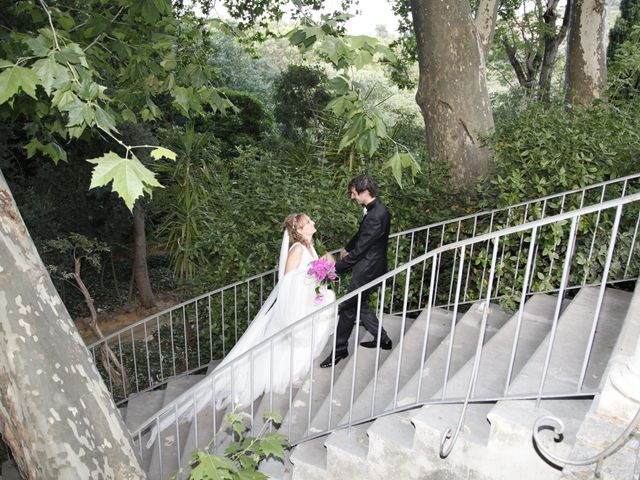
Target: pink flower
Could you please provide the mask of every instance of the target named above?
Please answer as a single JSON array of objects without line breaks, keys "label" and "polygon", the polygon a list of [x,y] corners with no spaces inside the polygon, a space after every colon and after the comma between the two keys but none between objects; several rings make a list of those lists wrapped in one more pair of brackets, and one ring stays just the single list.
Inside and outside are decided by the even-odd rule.
[{"label": "pink flower", "polygon": [[331,263],[324,259],[319,259],[311,262],[310,266],[307,272],[307,274],[313,278],[317,283],[315,288],[316,296],[314,301],[318,304],[322,303],[324,299],[324,295],[320,293],[320,287],[324,285],[328,286],[333,284],[337,277],[335,271],[335,264]]}]

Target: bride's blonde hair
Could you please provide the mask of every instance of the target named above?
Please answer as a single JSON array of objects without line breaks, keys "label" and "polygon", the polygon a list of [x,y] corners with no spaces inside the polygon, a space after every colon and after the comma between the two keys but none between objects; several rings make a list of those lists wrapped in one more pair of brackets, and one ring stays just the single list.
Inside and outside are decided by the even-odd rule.
[{"label": "bride's blonde hair", "polygon": [[303,226],[301,224],[305,217],[309,217],[304,213],[298,213],[296,214],[291,214],[286,217],[284,221],[284,226],[287,230],[289,235],[289,247],[291,247],[294,243],[298,242],[306,246],[310,246],[309,242],[302,236],[298,229]]}]

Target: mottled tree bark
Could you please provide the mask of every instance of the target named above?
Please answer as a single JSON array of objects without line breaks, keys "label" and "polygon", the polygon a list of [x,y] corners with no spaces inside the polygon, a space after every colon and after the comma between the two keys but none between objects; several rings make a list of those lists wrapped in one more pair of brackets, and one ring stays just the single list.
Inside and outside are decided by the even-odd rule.
[{"label": "mottled tree bark", "polygon": [[138,479],[146,478],[135,456],[133,444],[119,413],[66,309],[61,301],[26,229],[4,177],[0,174],[0,431],[11,450],[24,479]]},{"label": "mottled tree bark", "polygon": [[138,200],[133,211],[133,226],[134,248],[134,276],[141,306],[145,308],[153,308],[156,304],[150,282],[147,265],[147,258],[144,207],[140,204],[141,200]]},{"label": "mottled tree bark", "polygon": [[569,32],[567,50],[566,76],[565,80],[566,96],[566,101],[571,104],[591,105],[595,99],[600,98],[606,85],[607,76],[605,42],[606,26],[605,22],[606,12],[605,0],[573,0],[571,6]]},{"label": "mottled tree bark", "polygon": [[468,1],[412,0],[411,6],[417,45],[419,68],[419,82],[416,99],[422,111],[426,128],[428,149],[432,160],[449,159],[453,164],[453,177],[458,185],[471,185],[479,175],[486,173],[490,151],[480,145],[479,136],[490,133],[494,127],[491,107],[487,91],[484,57]]},{"label": "mottled tree bark", "polygon": [[478,4],[476,15],[476,24],[479,38],[485,60],[487,59],[491,49],[493,41],[497,19],[498,9],[500,2],[497,0],[480,0]]}]

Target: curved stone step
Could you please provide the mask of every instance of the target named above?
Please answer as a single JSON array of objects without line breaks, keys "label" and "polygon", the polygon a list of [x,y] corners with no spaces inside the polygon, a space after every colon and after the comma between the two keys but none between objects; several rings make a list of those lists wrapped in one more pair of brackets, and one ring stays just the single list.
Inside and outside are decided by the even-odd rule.
[{"label": "curved stone step", "polygon": [[[153,479],[164,480],[168,479],[177,472],[181,464],[182,451],[186,443],[187,435],[192,422],[178,422],[178,428],[174,425],[172,425],[161,432],[152,451],[152,455],[151,462],[147,471],[148,478]],[[170,379],[167,384],[162,408],[168,405],[180,395],[203,379],[205,375],[185,375]],[[162,448],[162,455],[157,447],[160,443],[167,448]]]},{"label": "curved stone step", "polygon": [[325,438],[321,437],[298,444],[291,454],[290,459],[293,465],[292,480],[307,480],[311,479],[318,480],[334,480],[327,470],[326,455],[326,449],[324,445]]},{"label": "curved stone step", "polygon": [[[569,455],[577,433],[592,403],[591,399],[574,398],[570,399],[543,399],[537,408],[535,400],[510,401],[499,401],[487,415],[490,423],[489,451],[501,452],[509,459],[517,458],[528,465],[523,479],[537,478],[541,475],[559,475],[560,469],[554,469],[541,459],[532,447],[531,438],[534,422],[543,415],[552,415],[562,420],[565,425],[562,442],[555,442],[551,431],[545,431],[543,441],[548,448],[562,456]],[[593,287],[584,287],[574,298],[563,313],[556,332],[547,377],[542,390],[543,394],[574,392],[578,389],[577,380],[582,367],[585,348],[591,328],[597,301],[598,289]],[[613,289],[606,289],[602,309],[585,378],[585,389],[598,388],[628,308],[631,297],[631,293]],[[509,393],[525,394],[539,391],[541,375],[551,338],[547,337],[535,352],[511,385]]]},{"label": "curved stone step", "polygon": [[[395,346],[379,370],[376,382],[372,379],[360,394],[354,403],[352,418],[354,422],[372,415],[382,413],[386,407],[393,401],[396,390],[396,377],[398,377],[398,362],[400,362],[399,381],[399,391],[415,373],[420,364],[425,337],[425,333],[428,323],[428,334],[425,354],[427,355],[439,345],[449,332],[452,315],[451,311],[436,308],[431,311],[431,317],[427,318],[428,311],[424,310],[413,323],[404,336],[401,350],[399,344]],[[340,423],[347,423],[349,418],[345,415]]]},{"label": "curved stone step", "polygon": [[[313,416],[311,423],[310,434],[326,430],[330,426],[334,428],[339,426],[343,417],[348,413],[350,405],[353,385],[353,397],[354,401],[370,382],[376,368],[376,355],[378,349],[359,347],[351,353],[347,359],[341,362],[346,364],[339,376],[335,377],[331,397],[329,388],[327,388],[327,396]],[[408,318],[403,322],[401,317],[385,315],[383,321],[383,325],[393,343],[396,348],[403,328],[405,332],[412,325],[413,319]],[[382,366],[387,357],[391,354],[392,350],[385,350],[379,349],[378,369]],[[370,339],[370,335],[360,335],[357,342]],[[328,368],[325,375],[329,376],[330,372]]]},{"label": "curved stone step", "polygon": [[[463,315],[457,323],[450,325],[450,332],[453,328],[453,336],[449,333],[435,349],[428,356],[421,372],[419,368],[400,391],[397,398],[397,406],[390,402],[384,410],[388,410],[416,403],[418,396],[418,389],[420,385],[420,393],[419,398],[421,402],[426,402],[444,386],[446,365],[448,356],[451,350],[451,356],[449,368],[449,380],[471,357],[474,352],[482,319],[484,307],[482,303],[476,303]],[[485,338],[485,343],[494,335],[511,316],[496,305],[491,304],[489,308]],[[418,384],[422,376],[422,385]]]},{"label": "curved stone step", "polygon": [[[517,311],[483,346],[478,369],[477,382],[471,398],[482,399],[501,397],[505,391],[515,336],[518,331],[518,338],[511,378],[515,378],[529,358],[548,334],[552,321],[557,299],[548,295],[540,294],[532,297],[527,301],[521,314]],[[425,437],[429,436],[438,443],[443,433],[449,428],[456,428],[462,409],[461,405],[441,405],[425,405],[413,417],[413,422],[416,427],[416,439],[425,444],[430,442]],[[490,403],[469,404],[465,417],[464,427],[461,437],[466,441],[486,446],[489,436],[489,424],[486,416],[494,405]],[[460,368],[447,384],[446,398],[464,398],[467,392],[476,356],[472,355],[466,364]],[[444,396],[441,388],[432,398],[439,399]]]},{"label": "curved stone step", "polygon": [[[287,406],[286,411],[281,412],[283,416],[283,422],[278,432],[285,434],[291,439],[302,438],[305,434],[309,423],[314,413],[318,411],[325,399],[331,383],[331,369],[323,369],[319,367],[320,362],[332,352],[333,346],[333,337],[331,337],[326,347],[314,362],[312,371],[309,376],[295,393],[292,399],[291,410]],[[334,368],[334,381],[339,378],[349,362],[341,361]],[[354,352],[355,328],[349,340],[349,351]]]}]

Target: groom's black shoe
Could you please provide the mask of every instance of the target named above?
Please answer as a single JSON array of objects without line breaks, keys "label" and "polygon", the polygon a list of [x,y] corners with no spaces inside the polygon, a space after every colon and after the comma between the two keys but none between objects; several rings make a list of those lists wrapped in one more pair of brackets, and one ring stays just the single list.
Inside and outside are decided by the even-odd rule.
[{"label": "groom's black shoe", "polygon": [[[380,344],[380,348],[384,350],[391,350],[392,346],[392,341],[388,338],[383,340],[382,340]],[[377,346],[377,340],[371,340],[373,341],[369,341],[361,342],[360,345],[367,348],[376,348]]]},{"label": "groom's black shoe", "polygon": [[348,353],[344,352],[345,353],[336,353],[335,356],[335,362],[334,364],[333,358],[333,354],[330,354],[320,365],[321,368],[328,368],[338,364],[340,360],[344,359],[344,358],[348,357]]}]

